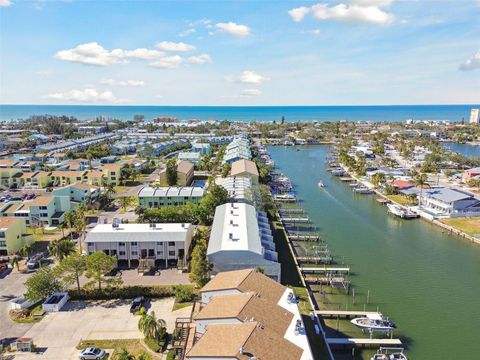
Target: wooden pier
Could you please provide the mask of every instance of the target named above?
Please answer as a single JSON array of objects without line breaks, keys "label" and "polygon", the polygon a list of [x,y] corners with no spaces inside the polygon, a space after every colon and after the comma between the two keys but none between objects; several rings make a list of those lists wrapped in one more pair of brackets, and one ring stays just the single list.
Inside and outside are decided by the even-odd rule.
[{"label": "wooden pier", "polygon": [[308,223],[310,222],[309,218],[303,217],[281,217],[282,222],[287,223],[294,223],[292,224],[299,223]]},{"label": "wooden pier", "polygon": [[290,241],[299,241],[314,242],[318,242],[320,239],[318,235],[306,235],[294,234],[288,233],[288,237]]},{"label": "wooden pier", "polygon": [[355,347],[364,347],[364,348],[368,347],[391,346],[401,346],[402,344],[401,340],[396,338],[388,339],[390,338],[382,338],[378,339],[374,338],[326,338],[326,342],[331,346],[348,348]]},{"label": "wooden pier", "polygon": [[347,273],[347,275],[350,271],[350,267],[301,267],[300,270],[304,273],[317,273],[315,272],[322,273]]},{"label": "wooden pier", "polygon": [[383,315],[382,314],[378,312],[364,311],[352,311],[330,310],[317,310],[314,314],[324,317],[343,318],[347,318],[365,317],[368,315],[379,316]]}]

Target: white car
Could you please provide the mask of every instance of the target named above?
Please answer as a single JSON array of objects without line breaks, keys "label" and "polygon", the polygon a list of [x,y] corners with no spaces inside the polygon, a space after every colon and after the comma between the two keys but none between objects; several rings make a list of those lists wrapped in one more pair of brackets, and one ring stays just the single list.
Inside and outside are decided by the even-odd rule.
[{"label": "white car", "polygon": [[97,348],[86,348],[80,352],[79,357],[80,360],[91,360],[91,359],[95,360],[99,360],[105,357],[106,353],[104,350]]}]

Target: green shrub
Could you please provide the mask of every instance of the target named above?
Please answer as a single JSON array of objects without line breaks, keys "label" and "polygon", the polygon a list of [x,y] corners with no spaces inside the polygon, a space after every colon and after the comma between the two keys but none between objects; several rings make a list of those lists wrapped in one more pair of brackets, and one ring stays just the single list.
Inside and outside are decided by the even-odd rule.
[{"label": "green shrub", "polygon": [[175,351],[172,349],[171,349],[168,351],[167,358],[165,359],[170,360],[174,360],[175,358]]},{"label": "green shrub", "polygon": [[100,300],[123,299],[131,299],[140,296],[144,296],[148,298],[162,298],[175,296],[172,286],[128,286],[124,287],[101,289],[83,289],[80,293],[76,290],[70,290],[69,294],[72,300]]},{"label": "green shrub", "polygon": [[165,345],[165,340],[158,342],[157,340],[149,338],[145,338],[144,341],[145,343],[152,351],[157,353],[162,351]]},{"label": "green shrub", "polygon": [[191,286],[179,285],[174,285],[173,287],[173,291],[175,295],[176,301],[177,302],[181,303],[190,302],[193,300],[194,296],[193,289]]}]

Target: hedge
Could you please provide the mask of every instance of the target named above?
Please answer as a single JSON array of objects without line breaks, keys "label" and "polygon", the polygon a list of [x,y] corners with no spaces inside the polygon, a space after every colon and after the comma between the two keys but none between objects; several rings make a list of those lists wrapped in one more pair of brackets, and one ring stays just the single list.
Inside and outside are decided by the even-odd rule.
[{"label": "hedge", "polygon": [[72,300],[100,300],[123,299],[131,299],[140,296],[144,296],[150,298],[158,298],[171,297],[175,296],[175,292],[173,290],[173,286],[163,285],[165,286],[130,286],[114,288],[94,289],[83,289],[79,292],[76,290],[70,290],[69,294]]},{"label": "hedge", "polygon": [[165,340],[158,342],[157,340],[149,338],[145,338],[144,341],[147,346],[154,352],[158,353],[162,351],[165,346],[166,341]]}]

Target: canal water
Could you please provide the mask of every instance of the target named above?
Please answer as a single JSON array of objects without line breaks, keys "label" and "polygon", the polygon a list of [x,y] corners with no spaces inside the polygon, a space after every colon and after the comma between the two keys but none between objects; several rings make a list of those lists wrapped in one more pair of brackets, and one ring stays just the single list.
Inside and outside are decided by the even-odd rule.
[{"label": "canal water", "polygon": [[[480,358],[480,341],[477,336],[480,323],[480,247],[462,239],[443,233],[441,229],[420,219],[405,221],[395,218],[387,213],[386,208],[375,202],[375,196],[354,194],[348,185],[326,171],[325,158],[329,150],[329,146],[287,147],[268,147],[278,170],[286,174],[293,182],[301,205],[308,213],[312,221],[318,226],[321,237],[327,241],[337,260],[343,259],[352,269],[355,274],[350,278],[357,294],[355,308],[366,303],[365,294],[370,293],[368,309],[373,310],[378,306],[380,311],[394,320],[398,327],[393,335],[407,342],[409,359],[469,359]],[[352,309],[352,294],[344,296],[344,302]],[[324,182],[326,188],[320,189],[317,184],[320,179]],[[369,359],[371,353],[366,352],[364,358]],[[329,325],[335,327],[330,320]]]},{"label": "canal water", "polygon": [[447,149],[451,150],[451,151],[459,153],[465,156],[470,158],[475,157],[480,157],[480,146],[476,145],[465,144],[453,143],[442,143],[442,147],[443,146]]}]

